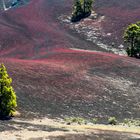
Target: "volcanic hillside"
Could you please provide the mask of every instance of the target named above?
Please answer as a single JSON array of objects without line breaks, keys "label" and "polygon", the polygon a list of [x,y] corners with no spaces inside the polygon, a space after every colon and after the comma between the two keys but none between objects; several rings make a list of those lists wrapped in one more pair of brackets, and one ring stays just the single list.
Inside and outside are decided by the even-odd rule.
[{"label": "volcanic hillside", "polygon": [[[16,91],[18,99],[18,109],[21,113],[21,117],[36,117],[41,116],[60,117],[69,116],[96,117],[100,118],[103,120],[110,116],[115,116],[119,119],[130,118],[140,118],[140,62],[139,60],[109,53],[105,53],[103,49],[99,48],[93,43],[88,41],[81,35],[71,30],[61,23],[59,22],[58,17],[62,14],[70,14],[71,10],[72,1],[64,0],[31,0],[29,4],[16,9],[12,9],[0,13],[0,62],[3,62],[6,66],[10,75],[13,79],[13,85]],[[110,1],[104,0],[104,4],[99,0],[97,0],[95,5],[97,12],[106,16],[108,20],[104,21],[102,24],[106,31],[115,32],[116,37],[120,36],[124,26],[139,19],[140,8],[138,6],[139,0],[136,0],[132,5],[130,0],[115,1],[111,0]],[[79,48],[92,49],[93,51],[70,49],[73,48]],[[121,13],[117,13],[116,8],[118,11],[122,10]],[[111,26],[106,26],[109,22]],[[95,52],[97,51],[103,51],[101,52]],[[122,7],[119,5],[123,4]]]},{"label": "volcanic hillside", "polygon": [[109,41],[117,43],[119,45],[123,43],[123,41],[122,39],[124,31],[129,24],[134,23],[140,20],[140,4],[139,0],[107,0],[101,1],[103,0],[97,0],[95,6],[98,14],[100,14],[106,17],[104,21],[102,23],[102,28],[105,33],[111,33],[111,36],[109,36],[105,37],[106,42],[110,43],[108,42],[111,42]]}]

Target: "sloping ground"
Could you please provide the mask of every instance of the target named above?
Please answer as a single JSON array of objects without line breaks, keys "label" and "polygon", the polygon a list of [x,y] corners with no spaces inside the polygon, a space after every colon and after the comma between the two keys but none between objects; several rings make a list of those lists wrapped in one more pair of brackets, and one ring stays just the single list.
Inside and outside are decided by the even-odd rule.
[{"label": "sloping ground", "polygon": [[138,13],[140,12],[140,7],[137,9],[130,9],[124,10],[119,7],[112,7],[105,9],[103,8],[101,13],[104,13],[107,17],[103,23],[102,24],[104,31],[106,34],[109,33],[111,33],[111,36],[109,38],[107,37],[106,36],[104,40],[108,40],[109,43],[110,39],[111,39],[112,43],[113,41],[118,44],[118,45],[123,44],[123,39],[122,39],[124,31],[128,25],[131,25],[129,24],[134,23],[140,20],[140,17]]},{"label": "sloping ground", "polygon": [[[140,100],[139,95],[140,87],[139,83],[140,79],[140,64],[139,60],[119,56],[105,53],[89,52],[83,50],[79,51],[64,49],[59,49],[46,58],[41,60],[32,60],[2,59],[0,61],[5,63],[6,66],[10,75],[14,80],[13,85],[17,93],[18,105],[18,111],[20,111],[21,115],[19,120],[14,119],[6,122],[2,121],[0,123],[0,137],[7,140],[12,138],[23,139],[34,139],[65,140],[69,139],[98,140],[102,139],[105,140],[109,139],[114,140],[132,140],[140,138],[139,132],[139,128],[133,129],[134,128],[129,129],[125,127],[117,128],[112,127],[103,129],[105,126],[93,126],[87,126],[83,129],[82,126],[72,126],[74,127],[56,125],[51,122],[41,119],[44,117],[55,118],[55,119],[73,116],[79,116],[87,118],[97,117],[101,123],[107,122],[107,117],[114,116],[121,122],[125,118],[140,118],[140,106],[139,102]],[[30,121],[34,118],[39,118],[38,120]]]},{"label": "sloping ground", "polygon": [[[0,36],[0,50],[1,48],[0,55],[2,57],[8,57],[21,58],[32,59],[39,58],[43,56],[46,56],[52,49],[57,48],[65,48],[84,45],[85,46],[91,46],[92,44],[85,41],[82,41],[80,37],[66,32],[59,24],[56,20],[56,16],[58,12],[62,13],[63,6],[63,1],[58,2],[49,0],[48,1],[42,0],[36,0],[32,1],[27,5],[19,8],[15,10],[16,9],[10,9],[10,10],[6,12],[2,12],[0,15],[0,32],[2,33]],[[65,5],[66,6],[68,2],[66,0]],[[61,5],[61,9],[60,8]]]},{"label": "sloping ground", "polygon": [[26,58],[31,58],[35,56],[39,57],[38,56],[43,53],[47,53],[47,48],[51,47],[55,47],[59,46],[63,47],[64,46],[63,41],[64,38],[62,37],[60,29],[58,29],[57,24],[55,26],[55,23],[51,21],[51,17],[49,15],[47,8],[45,1],[41,0],[40,1],[36,0],[37,1],[31,1],[31,3],[25,7],[20,8],[15,10],[16,9],[10,9],[9,11],[1,13],[0,21],[1,25],[0,29],[2,33],[0,37],[1,41],[1,56],[19,57]]},{"label": "sloping ground", "polygon": [[[55,117],[62,117],[65,115],[71,116],[98,117],[103,120],[109,116],[115,116],[120,119],[133,117],[138,118],[140,117],[139,111],[140,107],[139,102],[140,101],[139,96],[140,91],[139,86],[140,79],[139,70],[139,60],[119,56],[111,54],[98,53],[85,51],[79,51],[67,49],[68,48],[81,47],[88,48],[93,47],[98,50],[95,45],[87,41],[79,35],[72,32],[62,26],[57,20],[58,16],[66,11],[67,14],[71,10],[70,6],[71,2],[65,1],[47,0],[32,0],[28,5],[15,9],[11,9],[0,14],[0,38],[1,51],[0,52],[1,62],[5,63],[14,80],[14,86],[18,94],[19,108],[21,111],[26,112],[23,117],[35,116],[38,115],[42,116],[49,114]],[[109,6],[103,5],[106,10],[104,11],[102,5],[99,9],[97,4],[101,2],[97,0],[96,7],[99,11],[103,11],[108,13]],[[19,60],[24,57],[27,60]],[[119,19],[122,23],[124,22]],[[35,59],[37,60],[30,60]]]},{"label": "sloping ground", "polygon": [[[123,35],[125,30],[129,24],[134,23],[140,20],[140,14],[139,16],[140,11],[140,7],[139,0],[133,0],[135,1],[129,0],[124,1],[116,0],[118,1],[112,0],[103,0],[105,1],[100,0],[96,0],[94,4],[93,13],[90,17],[85,19],[80,22],[73,24],[69,21],[69,14],[62,14],[59,19],[66,26],[67,26],[74,31],[81,34],[79,35],[83,36],[83,38],[88,40],[98,46],[98,48],[103,48],[108,51],[111,52],[118,54],[122,54],[124,55],[126,54],[124,49],[127,47],[123,40]],[[80,46],[80,48],[85,49],[94,49],[99,50],[93,47],[95,46],[90,47]]]},{"label": "sloping ground", "polygon": [[116,0],[118,1],[112,0],[107,0],[101,1],[103,0],[97,0],[96,4],[95,5],[97,12],[97,13],[102,15],[105,16],[105,20],[102,22],[102,26],[103,32],[107,34],[110,33],[111,33],[111,36],[108,36],[104,37],[104,41],[108,43],[113,42],[117,44],[115,45],[119,45],[123,43],[123,41],[122,39],[124,31],[129,24],[134,23],[140,20],[140,4],[139,0]]},{"label": "sloping ground", "polygon": [[125,118],[140,118],[140,106],[139,101],[140,85],[140,64],[139,60],[119,56],[110,54],[99,53],[70,50],[63,49],[49,55],[47,59],[37,60],[22,60],[6,59],[0,60],[5,63],[8,69],[8,71],[14,80],[14,86],[18,96],[19,109],[22,113],[22,117],[26,117],[45,116],[55,117],[76,116],[80,116],[89,118],[92,117],[98,117],[101,121],[105,121],[109,116],[114,116],[121,120]]},{"label": "sloping ground", "polygon": [[[62,13],[69,14],[71,10],[70,6],[72,1],[62,0],[31,0],[28,5],[15,9],[0,13],[0,62],[5,64],[11,77],[13,78],[13,85],[17,94],[18,106],[18,110],[21,114],[20,119],[31,119],[40,117],[59,118],[74,116],[89,118],[96,117],[100,119],[100,122],[106,122],[106,119],[111,116],[115,116],[119,121],[123,121],[124,118],[140,118],[140,61],[132,58],[118,56],[113,54],[80,50],[73,50],[68,48],[80,48],[104,51],[103,49],[99,49],[96,45],[86,41],[84,37],[70,30],[58,22],[58,18]],[[109,2],[110,6],[109,7],[106,0],[102,8],[97,6],[102,1],[98,0],[96,2],[96,8],[99,13],[106,16],[105,21],[101,23],[105,32],[112,32],[116,35],[120,36],[124,26],[131,22],[136,21],[139,17],[138,0],[133,3],[137,6],[134,13],[130,10],[131,6],[120,8],[120,4],[118,8],[113,0]],[[117,139],[128,139],[132,136],[127,136],[119,133],[115,134],[103,132],[103,135],[94,134],[95,139],[106,139],[110,138]],[[16,124],[14,121],[7,124],[5,122],[1,122],[0,130],[18,129],[17,125],[25,128],[27,124],[22,123]],[[93,136],[77,135],[76,136],[72,134],[74,139],[82,139],[93,138]],[[37,130],[47,126],[36,126],[35,129],[30,128],[29,132]],[[70,138],[71,134],[66,137],[62,136],[56,137],[62,139]],[[131,5],[131,1],[125,0],[124,2]],[[13,133],[17,136],[23,132],[17,133]],[[14,124],[15,128],[11,127],[12,123]],[[122,1],[117,1],[117,3],[122,3]],[[113,9],[114,9],[119,12],[114,12]],[[54,136],[49,139],[55,139]],[[134,18],[128,18],[128,16],[132,17]],[[5,131],[3,135],[7,134]],[[121,8],[121,14],[119,13]]]},{"label": "sloping ground", "polygon": [[[39,58],[43,56],[45,57],[52,49],[59,48],[77,48],[97,50],[103,51],[105,50],[100,48],[90,42],[85,40],[85,38],[70,30],[66,27],[59,23],[58,17],[64,14],[71,14],[71,9],[72,1],[62,0],[57,1],[55,0],[31,0],[29,4],[19,8],[15,9],[11,9],[5,12],[0,12],[0,57],[7,57],[33,59]],[[106,35],[107,36],[102,36],[104,42],[109,44],[114,42],[118,45],[114,47],[116,47],[122,43],[122,34],[127,25],[140,19],[139,13],[140,11],[139,0],[132,1],[130,0],[117,1],[111,0],[110,1],[104,0],[104,2],[97,0],[94,5],[96,12],[100,15],[105,16],[105,18],[100,24],[103,34],[110,34],[110,36]],[[94,19],[93,22],[97,22]]]}]

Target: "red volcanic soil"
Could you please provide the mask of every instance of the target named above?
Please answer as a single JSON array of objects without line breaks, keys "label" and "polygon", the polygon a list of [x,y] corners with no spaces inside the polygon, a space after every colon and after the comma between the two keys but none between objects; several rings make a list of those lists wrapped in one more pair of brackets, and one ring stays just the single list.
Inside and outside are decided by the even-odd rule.
[{"label": "red volcanic soil", "polygon": [[[97,47],[80,36],[67,29],[63,25],[58,23],[58,17],[64,14],[70,14],[71,12],[72,0],[68,1],[66,0],[62,1],[52,0],[31,0],[29,4],[19,8],[15,9],[11,9],[5,12],[0,12],[0,57],[7,57],[33,59],[39,58],[43,56],[47,56],[49,52],[53,49],[58,48],[70,48],[68,47],[77,48],[81,48],[97,50],[102,50]],[[104,33],[109,33],[113,34],[109,37],[106,37],[105,40],[110,43],[111,42],[116,42],[120,45],[122,42],[122,35],[124,30],[127,26],[129,24],[139,20],[140,18],[140,11],[139,0],[123,0],[119,1],[111,0],[110,1],[106,0],[103,3],[101,0],[97,0],[94,7],[97,13],[106,17],[104,21],[102,21],[102,25]]]},{"label": "red volcanic soil", "polygon": [[[124,57],[112,54],[68,49],[71,48],[93,48],[96,50],[100,50],[91,43],[87,41],[79,35],[69,30],[61,24],[58,21],[57,17],[65,12],[69,14],[71,9],[71,1],[65,0],[32,0],[28,5],[15,9],[11,9],[8,11],[0,13],[0,62],[3,62],[6,66],[10,75],[13,79],[13,85],[16,91],[18,99],[18,110],[22,113],[22,117],[48,116],[55,117],[73,116],[94,117],[98,117],[103,120],[110,116],[115,116],[119,119],[130,118],[140,118],[140,104],[139,106],[140,98],[139,94],[140,92],[140,61],[132,58]],[[96,6],[97,10],[103,14],[107,15],[108,21],[112,21],[113,17],[109,18],[114,8],[106,7],[98,8],[98,0]],[[127,12],[125,10],[124,14],[113,13],[119,16],[119,20],[121,21],[123,26],[117,26],[117,28],[121,28],[120,33],[124,24],[123,16],[127,16]],[[116,16],[113,24],[108,29],[104,21],[105,30],[109,31],[118,25]],[[120,11],[120,8],[115,7],[117,10]],[[128,9],[128,15],[131,13]]]},{"label": "red volcanic soil", "polygon": [[129,24],[134,23],[138,21],[140,21],[140,1],[138,0],[107,0],[101,1],[103,0],[97,0],[95,4],[95,8],[97,13],[102,15],[105,16],[105,20],[103,21],[102,22],[102,27],[104,32],[107,33],[111,33],[111,36],[105,38],[106,42],[114,42],[118,44],[123,44],[123,39],[122,39],[124,31],[127,27]]},{"label": "red volcanic soil", "polygon": [[57,23],[53,22],[52,21],[50,13],[51,13],[51,7],[49,12],[48,7],[49,7],[49,3],[43,0],[35,0],[30,2],[30,4],[18,9],[12,9],[6,12],[1,13],[0,18],[0,31],[3,33],[0,35],[1,49],[1,56],[6,56],[22,58],[28,58],[39,57],[40,54],[44,53],[44,54],[48,52],[49,47],[65,47],[66,45],[65,40],[66,40],[63,34],[59,28],[57,27]]},{"label": "red volcanic soil", "polygon": [[11,9],[7,11],[0,14],[0,32],[3,34],[0,34],[0,57],[8,57],[19,58],[34,59],[42,57],[42,55],[46,56],[52,49],[57,48],[65,48],[84,45],[85,46],[89,46],[93,45],[85,41],[83,41],[78,37],[74,36],[69,33],[68,34],[64,28],[59,25],[59,21],[58,23],[56,17],[58,13],[58,12],[62,13],[61,9],[64,11],[66,10],[68,2],[65,2],[65,8],[62,1],[58,2],[59,1],[43,0],[32,0],[28,5],[21,7],[17,9]]},{"label": "red volcanic soil", "polygon": [[22,117],[27,117],[44,116],[49,115],[52,117],[76,116],[89,117],[97,117],[103,120],[110,116],[115,116],[119,119],[135,117],[133,118],[139,118],[140,116],[139,112],[140,112],[139,104],[140,98],[139,94],[140,88],[139,89],[140,73],[140,62],[137,60],[125,57],[104,53],[77,51],[61,49],[56,53],[52,54],[47,58],[40,60],[28,60],[6,59],[1,59],[1,62],[4,62],[7,68],[10,75],[13,79],[13,84],[17,93],[18,97],[18,102],[19,106],[18,108],[22,113]]}]

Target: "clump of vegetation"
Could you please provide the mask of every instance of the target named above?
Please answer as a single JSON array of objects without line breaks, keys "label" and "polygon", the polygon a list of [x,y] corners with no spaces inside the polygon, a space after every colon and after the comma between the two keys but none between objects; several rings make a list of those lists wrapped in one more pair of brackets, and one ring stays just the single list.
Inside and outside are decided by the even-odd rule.
[{"label": "clump of vegetation", "polygon": [[124,119],[123,124],[122,122],[123,125],[134,126],[140,126],[140,119]]},{"label": "clump of vegetation", "polygon": [[124,33],[124,40],[127,44],[128,46],[126,51],[127,51],[128,56],[133,57],[135,57],[140,58],[140,22],[135,23],[137,24],[132,24],[128,26]]},{"label": "clump of vegetation", "polygon": [[96,124],[97,124],[98,120],[97,118],[93,118],[92,120],[91,118],[91,123]]},{"label": "clump of vegetation", "polygon": [[72,117],[68,118],[65,118],[65,122],[66,120],[67,124],[69,124],[69,125],[73,123],[79,124],[82,125],[80,124],[85,124],[86,122],[87,121],[83,118],[77,117]]},{"label": "clump of vegetation", "polygon": [[98,120],[97,118],[90,119],[90,120],[79,117],[69,117],[71,118],[66,118],[64,119],[67,124],[70,125],[74,123],[77,124],[81,124],[79,125],[84,124],[89,124],[87,123],[97,124]]},{"label": "clump of vegetation", "polygon": [[72,13],[71,21],[74,22],[80,21],[81,19],[87,17],[91,14],[92,10],[92,8],[93,0],[74,0],[73,12]]},{"label": "clump of vegetation", "polygon": [[[99,122],[98,118],[89,119],[85,119],[80,117],[72,117],[68,118],[65,118],[64,121],[65,121],[67,125],[76,124],[83,125],[81,124],[86,124],[93,125],[99,123]],[[123,126],[125,125],[129,126],[133,126],[140,127],[140,119],[124,119],[123,123],[119,123],[117,119],[114,117],[109,117],[108,120],[108,124],[113,125],[123,125]]]},{"label": "clump of vegetation", "polygon": [[12,81],[12,80],[8,75],[6,68],[3,63],[0,68],[0,117],[3,118],[9,117],[13,116],[13,115],[15,111],[16,105],[17,107],[16,95],[14,91],[14,90],[11,85]]},{"label": "clump of vegetation", "polygon": [[118,122],[116,118],[115,117],[111,117],[108,119],[108,123],[112,125],[117,125]]}]

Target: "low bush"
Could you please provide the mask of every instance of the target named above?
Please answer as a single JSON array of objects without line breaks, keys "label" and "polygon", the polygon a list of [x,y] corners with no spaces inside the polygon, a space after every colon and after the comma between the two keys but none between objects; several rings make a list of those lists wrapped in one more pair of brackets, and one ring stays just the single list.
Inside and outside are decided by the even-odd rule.
[{"label": "low bush", "polygon": [[98,120],[97,118],[93,118],[92,120],[91,118],[91,123],[96,124],[97,124]]},{"label": "low bush", "polygon": [[131,126],[133,125],[134,126],[140,126],[140,119],[124,119],[123,123],[121,124]]},{"label": "low bush", "polygon": [[65,118],[65,120],[67,123],[68,124],[76,123],[79,124],[85,124],[86,122],[87,121],[83,118],[77,117],[73,117],[69,118]]},{"label": "low bush", "polygon": [[116,118],[115,117],[111,117],[108,119],[108,123],[112,125],[117,125],[118,122]]}]

